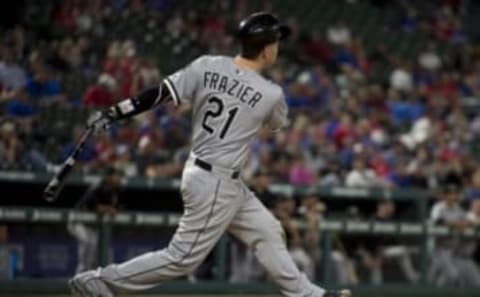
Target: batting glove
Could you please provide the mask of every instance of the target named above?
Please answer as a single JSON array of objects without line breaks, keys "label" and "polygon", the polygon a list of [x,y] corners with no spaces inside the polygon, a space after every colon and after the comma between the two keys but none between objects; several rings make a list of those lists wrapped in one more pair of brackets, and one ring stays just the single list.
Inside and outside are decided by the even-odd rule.
[{"label": "batting glove", "polygon": [[87,128],[92,129],[95,134],[104,131],[108,130],[111,126],[112,122],[112,118],[104,111],[96,111],[88,117],[87,122]]}]

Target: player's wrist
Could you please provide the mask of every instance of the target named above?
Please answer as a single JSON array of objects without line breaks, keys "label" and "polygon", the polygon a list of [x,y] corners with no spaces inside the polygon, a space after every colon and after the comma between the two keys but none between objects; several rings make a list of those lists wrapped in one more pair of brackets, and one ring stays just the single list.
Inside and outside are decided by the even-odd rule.
[{"label": "player's wrist", "polygon": [[112,122],[116,121],[133,116],[142,111],[138,108],[135,98],[128,98],[121,101],[120,101],[106,110],[106,115]]}]

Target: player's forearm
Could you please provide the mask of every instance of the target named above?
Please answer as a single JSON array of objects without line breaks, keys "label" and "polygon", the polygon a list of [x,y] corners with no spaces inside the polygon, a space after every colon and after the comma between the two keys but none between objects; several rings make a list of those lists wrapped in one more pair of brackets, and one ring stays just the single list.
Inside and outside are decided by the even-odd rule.
[{"label": "player's forearm", "polygon": [[137,95],[130,98],[125,99],[110,107],[106,112],[107,116],[113,121],[115,121],[131,117],[137,115],[146,111],[158,105],[163,102],[170,100],[171,96],[167,88],[162,85],[159,87],[155,87],[147,89],[141,92]]}]

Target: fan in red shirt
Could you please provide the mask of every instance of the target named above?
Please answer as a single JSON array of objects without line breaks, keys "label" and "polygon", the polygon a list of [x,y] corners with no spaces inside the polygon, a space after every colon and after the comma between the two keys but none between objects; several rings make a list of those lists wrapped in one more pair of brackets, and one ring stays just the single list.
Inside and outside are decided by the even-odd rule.
[{"label": "fan in red shirt", "polygon": [[94,106],[97,107],[106,107],[110,106],[114,103],[115,93],[117,86],[117,84],[114,78],[108,74],[103,73],[99,77],[97,83],[89,87],[85,93],[83,100],[83,105],[90,107]]},{"label": "fan in red shirt", "polygon": [[123,98],[131,96],[132,84],[135,70],[138,66],[138,62],[136,47],[135,43],[131,40],[119,41],[114,39],[110,44],[105,58],[103,62],[103,71],[109,74],[117,81],[119,96]]},{"label": "fan in red shirt", "polygon": [[349,137],[354,138],[355,136],[355,128],[353,125],[351,116],[348,114],[343,114],[340,120],[340,122],[336,128],[334,132],[333,137],[334,142],[337,149],[338,150],[342,149],[344,146],[344,140]]}]

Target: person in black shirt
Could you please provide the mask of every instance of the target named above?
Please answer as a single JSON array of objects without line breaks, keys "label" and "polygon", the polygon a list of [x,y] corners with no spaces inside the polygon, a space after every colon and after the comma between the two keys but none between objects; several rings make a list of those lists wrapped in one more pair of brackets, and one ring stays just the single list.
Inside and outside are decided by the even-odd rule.
[{"label": "person in black shirt", "polygon": [[[386,261],[393,260],[397,263],[404,277],[409,281],[416,283],[419,279],[419,275],[413,266],[411,257],[410,250],[395,238],[391,236],[385,236],[373,235],[371,236],[366,236],[362,247],[358,251],[362,265],[370,271],[370,279],[373,284],[379,284],[383,283],[383,266]],[[376,212],[372,219],[376,222],[389,223],[393,223],[395,218],[395,212],[396,208],[394,202],[390,200],[382,200],[378,202]]]},{"label": "person in black shirt", "polygon": [[[107,214],[112,215],[117,213],[121,181],[121,176],[114,168],[109,168],[100,182],[95,184],[90,187],[76,205],[74,209],[85,211],[91,211],[101,215]],[[98,229],[96,225],[91,225],[75,222],[70,222],[67,227],[68,231],[77,241],[78,245],[77,251],[78,255],[76,273],[79,273],[91,269],[96,268],[98,255]]]},{"label": "person in black shirt", "polygon": [[251,188],[252,190],[260,200],[267,208],[271,210],[274,206],[276,202],[277,196],[272,193],[269,189],[271,185],[271,177],[268,171],[262,170],[258,170],[254,173]]}]

